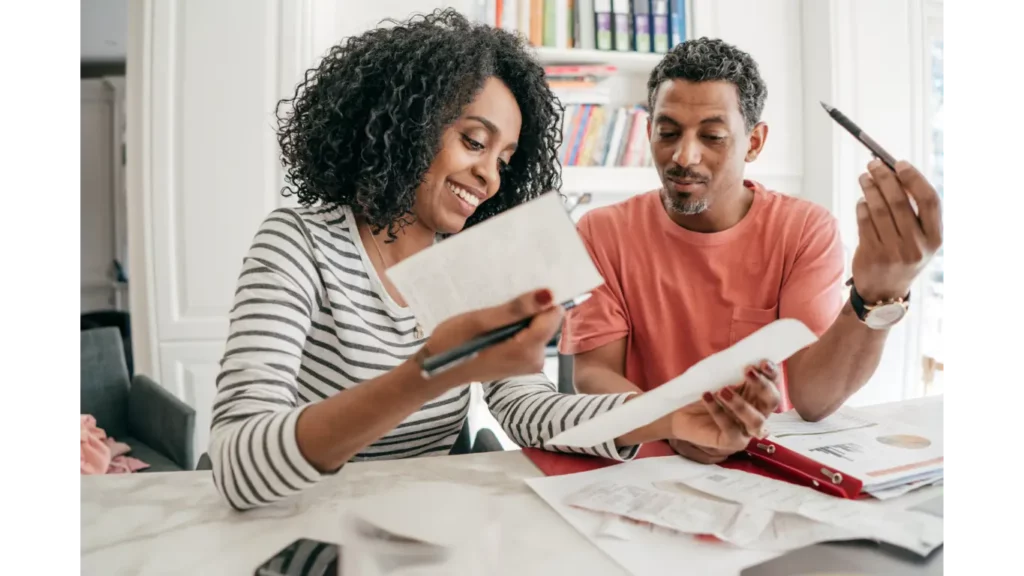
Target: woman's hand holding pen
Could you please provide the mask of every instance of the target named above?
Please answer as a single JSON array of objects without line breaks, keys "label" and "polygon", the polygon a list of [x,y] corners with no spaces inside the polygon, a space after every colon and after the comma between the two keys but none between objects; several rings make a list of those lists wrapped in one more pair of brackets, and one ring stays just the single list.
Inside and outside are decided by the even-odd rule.
[{"label": "woman's hand holding pen", "polygon": [[781,372],[775,364],[764,360],[760,365],[748,367],[743,384],[723,388],[714,394],[706,393],[701,401],[686,406],[671,415],[669,443],[677,453],[692,460],[707,464],[719,463],[732,454],[744,450],[751,438],[764,437],[764,426],[768,417],[779,405],[781,398],[778,388]]},{"label": "woman's hand holding pen", "polygon": [[551,291],[543,289],[522,295],[503,304],[470,312],[453,317],[438,325],[414,360],[420,362],[429,355],[443,352],[494,329],[528,318],[533,317],[528,326],[510,338],[480,351],[477,355],[427,380],[428,384],[438,387],[438,394],[449,388],[472,382],[486,382],[521,375],[542,372],[546,346],[560,326],[565,310],[554,302]]},{"label": "woman's hand holding pen", "polygon": [[[852,263],[854,284],[857,291],[868,304],[907,296],[912,283],[942,245],[942,226],[941,203],[935,190],[918,170],[905,161],[896,162],[895,172],[876,159],[869,163],[867,172],[859,177],[864,197],[857,205],[856,211],[858,223],[859,241]],[[910,198],[917,204],[918,215],[914,211]]]}]

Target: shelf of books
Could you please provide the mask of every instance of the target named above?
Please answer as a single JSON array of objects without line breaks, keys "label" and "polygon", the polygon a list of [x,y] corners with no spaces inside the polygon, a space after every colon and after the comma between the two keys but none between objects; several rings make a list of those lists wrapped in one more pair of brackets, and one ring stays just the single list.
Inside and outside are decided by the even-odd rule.
[{"label": "shelf of books", "polygon": [[551,88],[564,107],[561,147],[559,153],[564,193],[584,193],[618,195],[644,192],[659,186],[656,170],[652,167],[646,129],[648,114],[646,84],[648,76],[669,49],[688,37],[687,0],[473,0],[476,19],[518,33],[527,39],[545,70]]},{"label": "shelf of books", "polygon": [[[669,48],[685,40],[688,34],[687,0],[472,0],[470,10],[472,19],[500,28],[517,32],[539,49],[542,58],[596,58],[592,60],[574,60],[578,62],[607,62],[594,53],[565,54],[561,50],[605,51],[609,58],[620,58],[623,54],[648,55],[667,52]],[[645,58],[627,59],[623,62],[643,63]]]}]

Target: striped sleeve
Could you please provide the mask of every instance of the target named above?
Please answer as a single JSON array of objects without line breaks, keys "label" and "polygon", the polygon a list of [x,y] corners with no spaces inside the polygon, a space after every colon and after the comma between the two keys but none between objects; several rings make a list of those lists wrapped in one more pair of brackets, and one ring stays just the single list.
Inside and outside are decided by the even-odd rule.
[{"label": "striped sleeve", "polygon": [[548,447],[543,443],[563,431],[623,404],[632,393],[587,395],[570,395],[557,392],[553,383],[542,373],[485,383],[485,398],[491,412],[509,437],[520,446],[539,448],[563,452],[600,456],[619,461],[632,460],[638,452],[639,446],[617,448],[613,440],[591,448],[559,447]]},{"label": "striped sleeve", "polygon": [[318,274],[305,227],[294,212],[281,208],[271,213],[262,224],[243,263],[231,312],[229,333],[221,363],[212,415],[209,451],[213,469],[213,480],[219,492],[234,509],[243,510],[281,500],[316,483],[322,475],[301,455],[296,439],[296,423],[301,411],[296,382],[304,346],[314,311],[319,309],[321,300],[315,280]]}]

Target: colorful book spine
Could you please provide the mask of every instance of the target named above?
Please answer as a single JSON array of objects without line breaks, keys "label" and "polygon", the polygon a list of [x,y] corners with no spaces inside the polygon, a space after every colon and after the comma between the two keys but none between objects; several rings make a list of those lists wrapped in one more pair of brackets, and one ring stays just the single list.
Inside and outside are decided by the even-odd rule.
[{"label": "colorful book spine", "polygon": [[651,22],[651,4],[650,0],[632,0],[632,13],[634,25],[634,43],[636,52],[647,53],[653,50]]},{"label": "colorful book spine", "polygon": [[634,46],[633,35],[632,33],[633,25],[630,13],[631,0],[613,0],[613,23],[614,49],[617,51],[632,51]]},{"label": "colorful book spine", "polygon": [[671,47],[670,40],[669,13],[669,0],[651,0],[652,23],[653,35],[652,39],[653,51],[656,53],[667,53]]},{"label": "colorful book spine", "polygon": [[675,46],[683,42],[687,39],[687,35],[686,31],[687,21],[685,5],[685,0],[671,0],[670,13],[671,46]]},{"label": "colorful book spine", "polygon": [[612,11],[612,0],[594,0],[595,43],[598,50],[614,50],[613,16]]}]

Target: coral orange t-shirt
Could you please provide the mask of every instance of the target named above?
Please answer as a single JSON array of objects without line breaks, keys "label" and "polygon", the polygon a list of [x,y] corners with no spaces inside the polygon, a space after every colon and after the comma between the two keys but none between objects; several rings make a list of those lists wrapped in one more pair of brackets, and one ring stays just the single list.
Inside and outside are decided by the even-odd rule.
[{"label": "coral orange t-shirt", "polygon": [[[676,377],[703,358],[724,349],[778,318],[797,318],[820,337],[834,321],[845,302],[843,290],[844,256],[836,219],[823,208],[807,201],[765,190],[760,184],[747,180],[744,184],[755,192],[748,214],[736,225],[718,233],[699,233],[682,228],[670,219],[661,202],[658,189],[619,203],[589,211],[578,222],[578,230],[605,282],[587,301],[567,313],[559,348],[563,354],[580,354],[625,337],[627,350],[625,377],[643,390],[650,390]],[[784,380],[782,384],[782,411],[790,407]]]}]

